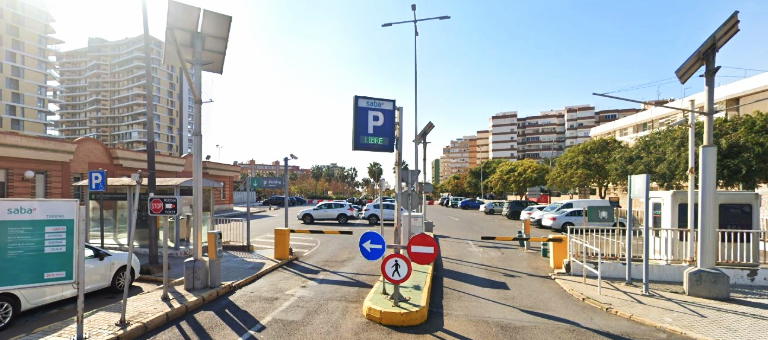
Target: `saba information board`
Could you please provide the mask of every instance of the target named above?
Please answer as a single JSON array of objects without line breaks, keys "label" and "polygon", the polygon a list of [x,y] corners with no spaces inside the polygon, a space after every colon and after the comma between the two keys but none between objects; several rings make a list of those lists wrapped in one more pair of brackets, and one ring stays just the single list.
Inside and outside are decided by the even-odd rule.
[{"label": "saba information board", "polygon": [[75,280],[76,246],[76,228],[78,200],[38,200],[4,199],[0,201],[0,274],[0,289],[39,286],[51,284],[71,283]]},{"label": "saba information board", "polygon": [[353,150],[361,151],[384,152],[394,153],[396,119],[395,114],[395,100],[384,99],[360,96],[354,96],[353,117]]}]

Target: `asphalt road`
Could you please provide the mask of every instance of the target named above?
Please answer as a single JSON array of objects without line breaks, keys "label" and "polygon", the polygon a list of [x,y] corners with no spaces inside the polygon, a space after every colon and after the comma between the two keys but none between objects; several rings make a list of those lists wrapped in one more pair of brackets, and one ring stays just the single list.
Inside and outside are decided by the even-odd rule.
[{"label": "asphalt road", "polygon": [[[515,235],[520,223],[497,216],[487,216],[475,211],[464,211],[436,206],[428,209],[428,217],[436,223],[435,233],[442,250],[436,265],[428,322],[420,326],[400,328],[382,326],[366,320],[361,313],[362,302],[379,276],[379,262],[366,262],[358,253],[357,240],[361,232],[372,228],[364,221],[343,226],[334,222],[311,225],[312,228],[354,230],[356,236],[324,235],[310,235],[318,241],[316,248],[298,260],[233,293],[220,298],[181,318],[146,335],[143,339],[233,339],[246,338],[269,339],[378,339],[395,338],[486,339],[524,338],[533,339],[676,339],[681,337],[602,312],[571,297],[549,277],[548,259],[541,258],[538,252],[526,252],[510,242],[480,241],[481,235]],[[266,231],[283,223],[282,215],[266,215],[252,225],[253,230]],[[306,227],[297,220],[293,211],[290,227]],[[384,233],[391,242],[392,227],[388,224]],[[534,236],[549,234],[541,230],[534,230]]]}]

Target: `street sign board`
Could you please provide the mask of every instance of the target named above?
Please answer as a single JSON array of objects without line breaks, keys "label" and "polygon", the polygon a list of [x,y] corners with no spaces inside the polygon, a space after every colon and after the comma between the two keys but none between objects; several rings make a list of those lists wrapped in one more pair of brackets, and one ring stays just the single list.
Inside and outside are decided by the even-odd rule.
[{"label": "street sign board", "polygon": [[89,171],[89,191],[97,191],[102,192],[107,190],[107,175],[105,170],[96,170],[92,171]]},{"label": "street sign board", "polygon": [[402,198],[398,195],[396,195],[396,200],[400,202],[405,209],[413,211],[419,207],[422,203],[422,196],[415,191],[409,190],[402,193]]},{"label": "street sign board", "polygon": [[280,189],[284,187],[283,181],[283,177],[252,177],[251,180],[251,190],[260,189]]},{"label": "street sign board", "polygon": [[147,204],[150,216],[176,216],[178,213],[178,198],[173,196],[150,196],[148,199],[148,204]]},{"label": "street sign board", "polygon": [[418,185],[419,192],[424,193],[432,193],[434,190],[434,188],[432,184],[430,183],[426,183],[420,182]]},{"label": "street sign board", "polygon": [[395,100],[384,99],[360,96],[354,96],[353,111],[353,150],[361,151],[384,152],[394,153],[395,133]]},{"label": "street sign board", "polygon": [[642,174],[638,175],[631,175],[630,182],[630,199],[638,199],[643,200],[646,198],[646,194],[648,190],[649,174]]},{"label": "street sign board", "polygon": [[30,287],[74,282],[75,278],[76,249],[78,240],[76,230],[78,207],[78,200],[42,200],[2,199],[0,203],[0,274],[0,289]]},{"label": "street sign board", "polygon": [[607,222],[611,222],[615,221],[614,212],[614,207],[610,206],[591,206],[587,208],[587,222],[590,223]]},{"label": "street sign board", "polygon": [[386,243],[384,237],[379,233],[375,231],[369,230],[362,234],[359,240],[359,248],[361,253],[364,258],[370,261],[375,261],[380,259],[384,254],[386,250]]},{"label": "street sign board", "polygon": [[381,270],[382,274],[386,280],[394,284],[402,284],[408,280],[412,271],[411,261],[405,256],[401,254],[390,254],[382,261]]},{"label": "street sign board", "polygon": [[439,252],[438,244],[432,236],[423,233],[412,236],[407,245],[407,250],[410,260],[418,264],[427,265],[435,261]]}]

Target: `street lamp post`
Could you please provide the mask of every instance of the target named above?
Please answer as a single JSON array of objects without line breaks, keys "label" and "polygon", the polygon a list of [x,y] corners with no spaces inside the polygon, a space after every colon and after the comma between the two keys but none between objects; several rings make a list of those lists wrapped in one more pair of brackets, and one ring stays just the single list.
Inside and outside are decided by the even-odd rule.
[{"label": "street lamp post", "polygon": [[[413,23],[414,29],[414,132],[415,136],[418,135],[418,92],[417,51],[417,44],[418,30],[417,23],[421,21],[436,20],[446,20],[452,18],[449,16],[443,16],[427,18],[417,19],[416,12],[416,5],[412,3],[411,7],[413,14],[413,20],[410,20],[398,22],[394,22],[382,24],[382,27],[390,27],[394,25],[400,24]],[[414,152],[415,150],[414,160],[415,170],[418,171],[418,147],[419,141],[415,139],[414,142]]]},{"label": "street lamp post", "polygon": [[[481,161],[481,179],[480,183],[481,189],[481,199],[484,199],[483,180],[483,172],[484,162]],[[482,152],[482,148],[479,146],[477,146],[478,151]]]},{"label": "street lamp post", "polygon": [[290,158],[285,156],[284,161],[284,200],[285,222],[284,226],[288,230],[288,223],[289,217],[288,219],[289,196],[288,171],[288,163],[289,159],[297,160],[298,158],[294,155],[290,153]]},{"label": "street lamp post", "polygon": [[217,161],[220,162],[221,149],[225,146],[219,145],[217,143],[216,147],[218,150],[218,157]]}]

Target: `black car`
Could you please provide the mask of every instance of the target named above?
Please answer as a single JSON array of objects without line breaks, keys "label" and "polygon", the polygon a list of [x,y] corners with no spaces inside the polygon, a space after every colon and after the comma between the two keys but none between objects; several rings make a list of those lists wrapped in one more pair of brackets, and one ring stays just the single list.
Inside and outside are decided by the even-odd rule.
[{"label": "black car", "polygon": [[512,200],[506,202],[501,213],[509,219],[519,219],[522,211],[529,206],[540,204],[534,201],[524,200]]},{"label": "black car", "polygon": [[276,195],[270,197],[266,199],[262,202],[263,205],[276,206],[283,206],[284,204],[285,197]]},{"label": "black car", "polygon": [[289,197],[289,206],[294,206],[298,204],[297,199],[296,201],[295,197]]},{"label": "black car", "polygon": [[307,203],[307,202],[304,198],[300,197],[296,196],[298,197],[293,197],[298,205],[303,205]]}]

